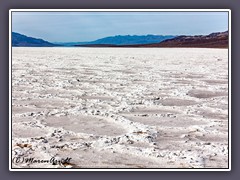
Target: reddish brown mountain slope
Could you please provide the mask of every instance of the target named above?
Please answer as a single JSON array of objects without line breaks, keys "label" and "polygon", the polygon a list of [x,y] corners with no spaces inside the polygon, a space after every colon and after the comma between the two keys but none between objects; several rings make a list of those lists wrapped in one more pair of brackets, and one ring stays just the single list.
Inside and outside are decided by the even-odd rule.
[{"label": "reddish brown mountain slope", "polygon": [[143,45],[145,47],[194,47],[213,48],[228,48],[228,31],[226,31],[227,32],[214,33],[204,36],[203,35],[197,36],[179,36],[175,38],[163,41],[159,43]]}]

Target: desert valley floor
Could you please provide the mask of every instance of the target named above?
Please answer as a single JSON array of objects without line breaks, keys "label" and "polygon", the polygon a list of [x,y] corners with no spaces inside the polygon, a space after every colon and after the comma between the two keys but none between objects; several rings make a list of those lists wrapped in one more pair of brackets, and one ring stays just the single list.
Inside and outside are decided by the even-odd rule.
[{"label": "desert valley floor", "polygon": [[34,158],[38,160],[49,160],[52,156],[57,160],[72,158],[69,163],[37,163],[12,161],[12,168],[228,168],[228,49],[181,48],[57,48],[12,48],[12,133],[12,159]]}]

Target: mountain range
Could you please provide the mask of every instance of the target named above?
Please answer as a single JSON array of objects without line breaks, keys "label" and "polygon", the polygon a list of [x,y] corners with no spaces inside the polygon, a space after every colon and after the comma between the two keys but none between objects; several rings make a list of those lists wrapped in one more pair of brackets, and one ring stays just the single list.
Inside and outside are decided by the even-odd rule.
[{"label": "mountain range", "polygon": [[55,43],[57,44],[65,46],[85,45],[97,44],[102,45],[132,45],[143,44],[158,43],[162,41],[176,37],[177,36],[166,35],[168,36],[158,35],[122,35],[118,35],[116,36],[111,36],[95,40],[96,41],[84,42],[75,42],[59,43]]},{"label": "mountain range", "polygon": [[93,44],[77,45],[75,46],[86,47],[176,47],[176,48],[180,47],[199,48],[228,48],[228,40],[229,36],[228,35],[228,31],[224,31],[226,32],[222,32],[212,33],[208,35],[187,36],[177,36],[177,37],[165,40],[158,43],[141,44],[131,45],[119,45],[103,44],[105,45],[99,44]]},{"label": "mountain range", "polygon": [[133,35],[134,36],[129,35],[121,36],[123,35],[112,36],[99,39],[94,41],[86,42],[79,42],[57,43],[52,43],[44,40],[26,36],[12,31],[12,46],[25,47],[43,47],[66,46],[89,47],[194,47],[217,48],[228,48],[228,31],[224,32],[212,33],[208,35],[186,36],[174,36],[168,35],[170,36],[154,35],[145,35],[141,36]]}]

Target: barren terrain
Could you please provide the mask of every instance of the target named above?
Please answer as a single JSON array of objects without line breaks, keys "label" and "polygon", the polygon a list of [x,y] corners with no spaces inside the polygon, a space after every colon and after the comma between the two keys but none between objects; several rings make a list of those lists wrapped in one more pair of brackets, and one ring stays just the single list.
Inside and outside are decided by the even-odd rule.
[{"label": "barren terrain", "polygon": [[13,168],[228,168],[228,49],[180,48],[57,48],[13,48],[12,57],[12,158],[28,158],[32,157],[38,160],[47,160],[53,157],[58,160],[72,158],[69,163],[48,163],[12,162]]}]

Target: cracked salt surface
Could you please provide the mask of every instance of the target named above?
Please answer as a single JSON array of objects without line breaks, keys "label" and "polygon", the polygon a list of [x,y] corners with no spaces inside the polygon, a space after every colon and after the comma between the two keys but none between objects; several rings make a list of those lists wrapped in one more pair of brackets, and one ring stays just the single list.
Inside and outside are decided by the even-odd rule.
[{"label": "cracked salt surface", "polygon": [[228,72],[228,53],[227,49],[169,48],[19,48],[13,48],[12,71],[12,157],[34,157],[38,159],[48,159],[52,157],[59,159],[68,157],[72,158],[71,163],[57,164],[11,163],[16,168],[137,168],[228,168]]}]

